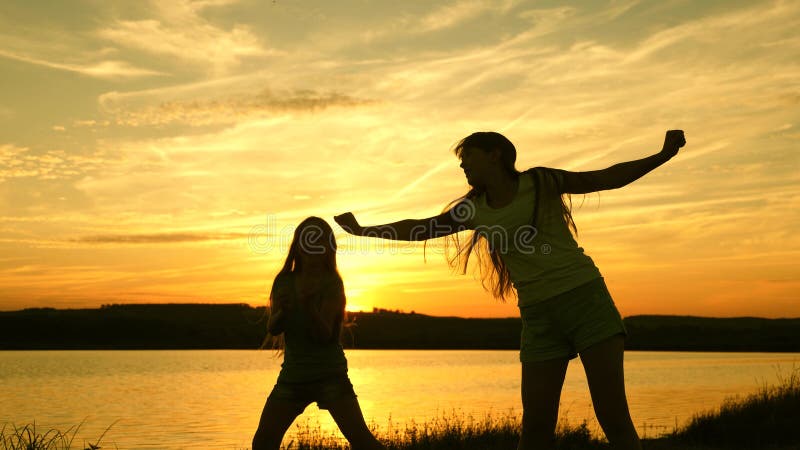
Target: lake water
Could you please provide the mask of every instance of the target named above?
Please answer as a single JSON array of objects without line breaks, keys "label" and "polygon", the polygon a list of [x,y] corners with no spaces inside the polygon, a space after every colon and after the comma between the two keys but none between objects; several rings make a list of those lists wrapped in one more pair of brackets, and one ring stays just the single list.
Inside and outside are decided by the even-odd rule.
[{"label": "lake water", "polygon": [[[64,430],[85,420],[76,441],[96,439],[113,423],[100,445],[106,448],[135,449],[241,449],[248,448],[265,399],[273,385],[281,364],[271,351],[202,351],[0,351],[0,424],[35,424],[42,432],[50,428]],[[391,422],[395,428],[413,419],[418,423],[454,413],[479,419],[490,413],[495,416],[522,412],[519,390],[520,370],[517,351],[433,351],[347,350],[350,374],[366,418],[385,431]],[[626,383],[632,415],[641,435],[651,438],[686,422],[693,414],[719,406],[728,397],[753,393],[766,384],[775,384],[798,368],[800,354],[761,353],[626,352]],[[588,422],[591,429],[598,431],[582,366],[577,358],[571,362],[562,394],[561,419],[573,423]],[[295,423],[338,432],[328,414],[311,405]]]}]

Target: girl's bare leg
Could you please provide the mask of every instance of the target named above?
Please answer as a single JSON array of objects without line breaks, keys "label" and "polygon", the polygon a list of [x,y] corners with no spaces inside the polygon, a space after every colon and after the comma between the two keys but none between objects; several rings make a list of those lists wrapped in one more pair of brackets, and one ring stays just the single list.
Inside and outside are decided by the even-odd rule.
[{"label": "girl's bare leg", "polygon": [[560,397],[569,359],[557,359],[548,361],[532,363],[522,363],[522,400],[523,408],[522,431],[518,450],[543,450],[552,449],[554,445],[554,438],[558,415]]},{"label": "girl's bare leg", "polygon": [[302,413],[306,405],[290,402],[272,399],[268,399],[263,409],[259,424],[252,443],[252,450],[279,450],[281,442],[286,431],[298,415]]},{"label": "girl's bare leg", "polygon": [[624,450],[641,450],[641,444],[637,433],[631,419],[625,392],[623,363],[624,339],[623,335],[616,335],[590,347],[580,353],[581,360],[583,364],[587,378],[596,415],[601,426],[606,436],[613,448]]},{"label": "girl's bare leg", "polygon": [[334,402],[330,404],[328,410],[342,432],[349,442],[353,450],[382,450],[385,448],[374,436],[368,428],[366,424],[359,404],[356,398],[350,397],[345,397],[340,400]]}]

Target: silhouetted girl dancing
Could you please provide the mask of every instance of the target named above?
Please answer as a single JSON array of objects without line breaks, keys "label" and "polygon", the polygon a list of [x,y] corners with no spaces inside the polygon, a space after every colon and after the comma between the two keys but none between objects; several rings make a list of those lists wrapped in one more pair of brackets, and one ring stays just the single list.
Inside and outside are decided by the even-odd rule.
[{"label": "silhouetted girl dancing", "polygon": [[[682,130],[667,131],[662,151],[646,158],[618,164],[602,170],[581,172],[539,167],[520,172],[515,169],[516,149],[506,137],[494,132],[477,132],[459,141],[454,150],[471,188],[466,195],[454,201],[439,215],[423,219],[410,219],[382,225],[361,226],[351,212],[334,218],[344,229],[352,234],[402,240],[424,240],[445,236],[453,238],[456,252],[449,262],[465,273],[470,255],[475,254],[481,264],[484,286],[488,282],[494,297],[503,300],[516,291],[523,324],[521,342],[523,420],[519,449],[547,449],[553,447],[561,391],[569,360],[579,355],[584,366],[597,418],[611,445],[619,449],[641,449],[639,438],[630,417],[624,386],[623,357],[625,328],[599,270],[574,239],[570,230],[577,232],[572,216],[569,195],[619,188],[631,183],[672,158],[686,142]],[[455,233],[473,229],[471,237],[461,241]]]},{"label": "silhouetted girl dancing", "polygon": [[366,425],[357,399],[347,373],[347,362],[339,340],[345,313],[345,296],[343,283],[336,266],[336,243],[330,226],[322,218],[310,217],[298,224],[283,267],[274,280],[270,296],[270,317],[268,323],[269,336],[284,336],[284,360],[276,383],[266,402],[252,444],[253,450],[278,450],[284,434],[294,420],[311,402],[317,402],[320,409],[327,409],[354,450],[365,449],[384,449],[371,433]]}]

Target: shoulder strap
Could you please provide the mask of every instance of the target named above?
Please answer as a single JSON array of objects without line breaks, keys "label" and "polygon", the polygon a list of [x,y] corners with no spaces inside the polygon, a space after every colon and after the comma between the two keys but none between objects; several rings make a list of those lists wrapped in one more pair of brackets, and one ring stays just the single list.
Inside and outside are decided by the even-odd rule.
[{"label": "shoulder strap", "polygon": [[534,190],[534,204],[533,215],[531,221],[531,225],[535,227],[537,222],[540,199],[540,185],[538,173],[539,172],[538,168],[532,168],[525,172],[529,172],[533,180]]}]

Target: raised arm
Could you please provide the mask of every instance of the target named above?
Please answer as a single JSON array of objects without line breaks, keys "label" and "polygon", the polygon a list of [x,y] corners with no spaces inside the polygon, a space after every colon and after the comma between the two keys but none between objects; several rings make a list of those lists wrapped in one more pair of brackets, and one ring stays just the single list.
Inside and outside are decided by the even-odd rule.
[{"label": "raised arm", "polygon": [[349,212],[333,218],[347,232],[355,235],[371,237],[376,237],[393,240],[414,241],[420,241],[445,236],[472,228],[470,223],[472,204],[462,202],[457,204],[452,208],[436,216],[423,219],[408,219],[386,224],[370,226],[361,226],[353,214]]},{"label": "raised arm", "polygon": [[615,189],[628,185],[666,162],[678,153],[679,148],[683,147],[686,141],[682,130],[671,130],[666,133],[663,149],[658,153],[642,159],[620,163],[602,170],[579,172],[559,171],[562,176],[561,185],[561,193],[581,194],[604,190]]}]

